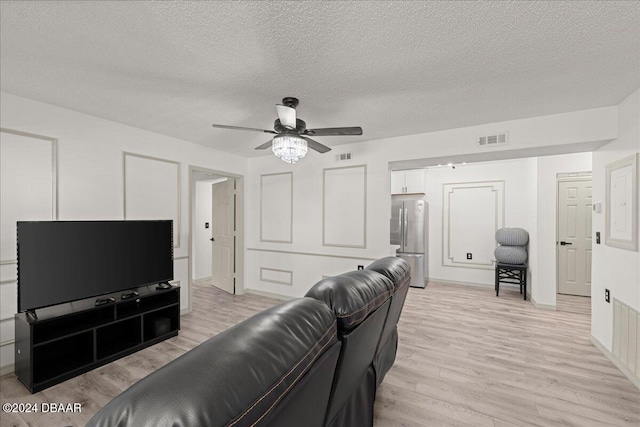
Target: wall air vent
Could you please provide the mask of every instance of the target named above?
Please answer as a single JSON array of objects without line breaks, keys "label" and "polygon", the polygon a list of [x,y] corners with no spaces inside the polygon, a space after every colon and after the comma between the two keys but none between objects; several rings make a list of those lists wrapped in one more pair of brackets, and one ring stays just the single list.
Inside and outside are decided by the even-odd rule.
[{"label": "wall air vent", "polygon": [[479,136],[476,141],[477,144],[482,147],[487,147],[506,144],[508,143],[508,134],[505,132],[503,133],[488,135]]},{"label": "wall air vent", "polygon": [[352,160],[353,156],[353,153],[351,152],[347,152],[349,153],[344,153],[336,154],[335,156],[335,160],[339,162],[339,161],[343,161]]}]

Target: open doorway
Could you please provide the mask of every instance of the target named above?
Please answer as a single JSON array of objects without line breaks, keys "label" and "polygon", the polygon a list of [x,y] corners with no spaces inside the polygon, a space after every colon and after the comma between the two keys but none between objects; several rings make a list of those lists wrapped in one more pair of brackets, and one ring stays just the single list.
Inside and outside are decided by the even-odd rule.
[{"label": "open doorway", "polygon": [[194,166],[189,167],[190,207],[190,248],[189,276],[191,283],[216,286],[229,293],[243,293],[243,180],[241,176]]}]

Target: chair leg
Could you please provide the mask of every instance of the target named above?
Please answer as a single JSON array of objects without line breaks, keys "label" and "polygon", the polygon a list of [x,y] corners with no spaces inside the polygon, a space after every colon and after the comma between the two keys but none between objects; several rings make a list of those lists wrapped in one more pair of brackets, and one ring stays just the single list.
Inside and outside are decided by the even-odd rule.
[{"label": "chair leg", "polygon": [[498,267],[496,267],[495,272],[495,286],[496,296],[500,295],[499,294],[499,274]]}]

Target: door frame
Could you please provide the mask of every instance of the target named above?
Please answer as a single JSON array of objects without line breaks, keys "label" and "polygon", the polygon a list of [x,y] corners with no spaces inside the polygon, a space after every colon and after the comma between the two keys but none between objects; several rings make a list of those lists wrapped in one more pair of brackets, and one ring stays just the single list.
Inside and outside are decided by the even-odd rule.
[{"label": "door frame", "polygon": [[556,173],[556,213],[555,236],[556,240],[555,251],[555,262],[556,270],[555,274],[556,286],[556,296],[559,292],[559,274],[560,270],[559,265],[559,225],[560,215],[559,202],[560,192],[559,187],[561,182],[589,181],[593,181],[592,176],[592,171],[587,172],[567,173]]},{"label": "door frame", "polygon": [[191,165],[189,165],[188,171],[189,177],[189,181],[188,225],[189,229],[188,250],[189,259],[188,268],[188,279],[190,292],[189,307],[189,311],[193,310],[191,305],[193,289],[192,267],[193,255],[193,231],[194,223],[193,219],[195,200],[195,185],[194,172],[202,172],[221,176],[235,180],[236,194],[236,207],[235,211],[236,231],[236,242],[234,254],[236,268],[235,273],[235,294],[244,294],[244,176],[227,172]]}]

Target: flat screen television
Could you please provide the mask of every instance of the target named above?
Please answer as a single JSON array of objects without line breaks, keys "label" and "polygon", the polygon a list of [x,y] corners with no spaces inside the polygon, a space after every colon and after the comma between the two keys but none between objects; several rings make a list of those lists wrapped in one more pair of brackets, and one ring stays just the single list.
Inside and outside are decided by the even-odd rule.
[{"label": "flat screen television", "polygon": [[149,220],[145,221],[38,221],[17,223],[18,295],[18,310],[22,312],[135,288],[169,281],[173,279],[173,244],[171,220]]}]

